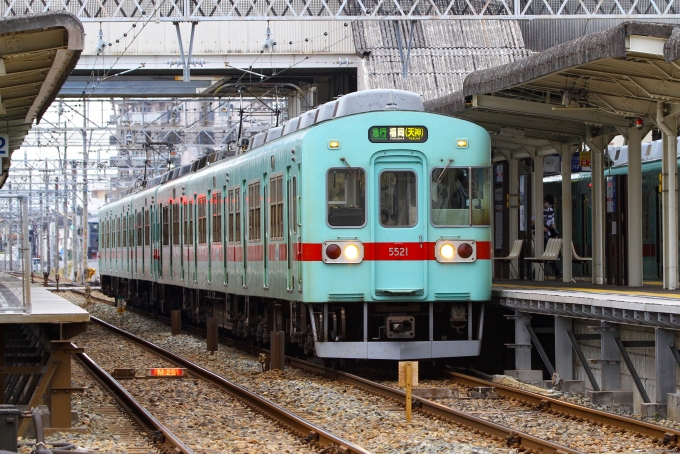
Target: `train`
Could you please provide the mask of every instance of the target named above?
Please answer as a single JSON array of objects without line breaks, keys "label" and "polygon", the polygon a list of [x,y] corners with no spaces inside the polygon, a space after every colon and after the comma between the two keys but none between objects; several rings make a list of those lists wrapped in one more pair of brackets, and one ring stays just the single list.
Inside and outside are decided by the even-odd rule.
[{"label": "train", "polygon": [[483,128],[462,120],[425,112],[420,95],[400,90],[368,90],[345,95],[239,143],[240,149],[233,157],[220,151],[154,178],[143,189],[103,206],[99,213],[100,239],[100,272],[103,292],[144,310],[165,314],[178,309],[187,323],[202,324],[211,316],[226,334],[267,346],[273,332],[284,332],[287,352],[322,358],[398,360],[479,356],[483,332],[484,303],[491,300],[491,138]]},{"label": "train", "polygon": [[[642,144],[641,154],[642,158],[642,197],[643,275],[646,280],[657,280],[662,277],[661,198],[662,194],[659,188],[662,171],[662,140],[654,140]],[[592,211],[590,202],[592,191],[591,172],[579,172],[572,174],[572,236],[576,250],[583,256],[592,256]],[[625,182],[616,177],[625,177],[628,172],[628,146],[608,146],[606,157],[605,177],[607,190],[607,237],[608,241],[613,237],[612,232],[623,236],[625,241],[625,213],[618,221],[619,228],[611,227],[611,212],[625,210]],[[544,193],[561,194],[562,177],[559,175],[544,178]],[[625,262],[625,255],[614,249],[610,250],[608,242],[607,259]],[[556,211],[557,225],[561,225],[561,213],[559,209]],[[557,201],[556,206],[559,207],[561,202]]]}]

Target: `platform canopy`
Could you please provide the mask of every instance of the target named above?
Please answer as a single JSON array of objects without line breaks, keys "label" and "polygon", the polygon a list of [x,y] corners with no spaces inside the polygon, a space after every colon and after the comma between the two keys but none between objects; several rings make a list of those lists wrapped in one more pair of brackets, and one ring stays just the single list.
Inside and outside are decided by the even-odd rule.
[{"label": "platform canopy", "polygon": [[[0,42],[0,133],[9,135],[8,151],[10,155],[19,148],[34,121],[39,122],[42,116],[56,96],[64,82],[75,66],[83,49],[84,33],[82,23],[71,13],[58,12],[0,19],[0,31],[2,35]],[[0,175],[0,188],[4,185],[7,178],[11,160],[5,157],[2,161],[2,169]]]},{"label": "platform canopy", "polygon": [[512,150],[514,157],[528,157],[523,146],[535,146],[539,153],[554,154],[553,141],[564,143],[582,143],[589,133],[593,136],[612,136],[625,133],[626,129],[639,118],[650,128],[657,113],[657,100],[667,102],[665,115],[678,111],[674,103],[680,102],[680,66],[676,61],[680,56],[680,29],[675,29],[673,25],[635,22],[627,22],[605,31],[587,35],[517,61],[499,67],[473,72],[465,79],[462,90],[425,103],[426,110],[467,119],[483,126],[492,134],[492,142],[496,147]]}]

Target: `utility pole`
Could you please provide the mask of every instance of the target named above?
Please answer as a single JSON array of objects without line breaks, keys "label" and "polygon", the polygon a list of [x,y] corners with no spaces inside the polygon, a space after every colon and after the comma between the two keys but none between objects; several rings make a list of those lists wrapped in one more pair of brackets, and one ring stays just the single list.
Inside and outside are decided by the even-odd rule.
[{"label": "utility pole", "polygon": [[45,187],[44,198],[44,205],[45,211],[41,205],[41,211],[45,216],[45,220],[44,224],[46,227],[46,252],[45,256],[47,259],[47,266],[46,271],[51,272],[52,265],[51,244],[51,232],[49,220],[49,216],[46,215],[46,213],[49,209],[48,199],[47,199],[49,190],[48,173],[48,163],[46,159],[45,164],[45,168],[44,183]]},{"label": "utility pole", "polygon": [[[63,248],[64,260],[64,278],[70,278],[71,274],[68,264],[68,256],[69,250],[68,246],[69,240],[68,215],[68,188],[67,183],[68,179],[67,174],[67,157],[68,141],[66,128],[67,124],[65,120],[64,125],[64,151],[62,165],[63,189],[63,214],[64,236],[64,244]],[[72,261],[73,257],[71,257]]]},{"label": "utility pole", "polygon": [[88,254],[88,159],[87,134],[88,102],[84,98],[83,103],[83,129],[82,133],[83,141],[83,202],[82,240],[83,262],[81,277],[81,283],[85,284],[85,276],[87,268]]},{"label": "utility pole", "polygon": [[59,180],[58,175],[55,179],[54,208],[54,240],[53,257],[55,280],[57,275],[60,271],[59,248],[59,199],[58,195],[59,189]]},{"label": "utility pole", "polygon": [[75,281],[77,269],[79,266],[80,261],[78,259],[79,246],[77,232],[77,163],[74,159],[71,163],[72,183],[72,190],[71,194],[72,198],[72,204],[71,202],[72,212],[73,236],[71,252],[72,250],[72,280]]}]

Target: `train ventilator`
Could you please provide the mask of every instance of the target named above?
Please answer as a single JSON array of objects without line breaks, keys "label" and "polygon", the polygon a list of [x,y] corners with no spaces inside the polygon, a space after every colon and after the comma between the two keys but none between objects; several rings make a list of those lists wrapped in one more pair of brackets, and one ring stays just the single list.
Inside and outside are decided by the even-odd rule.
[{"label": "train ventilator", "polygon": [[129,305],[164,313],[179,309],[187,322],[205,323],[207,317],[216,317],[220,328],[234,336],[268,345],[271,331],[284,332],[289,351],[332,358],[421,359],[480,355],[485,301],[491,298],[491,215],[490,138],[484,129],[465,121],[424,112],[420,95],[398,90],[370,90],[347,95],[243,141],[236,153],[219,152],[150,180],[144,188],[100,209],[100,271],[104,293],[125,299]]}]

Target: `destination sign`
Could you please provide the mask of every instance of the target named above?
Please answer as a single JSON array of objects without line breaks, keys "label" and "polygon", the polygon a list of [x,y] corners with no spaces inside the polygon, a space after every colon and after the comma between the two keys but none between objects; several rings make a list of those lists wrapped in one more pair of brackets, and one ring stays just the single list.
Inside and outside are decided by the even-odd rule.
[{"label": "destination sign", "polygon": [[424,126],[373,126],[369,128],[368,135],[369,141],[376,143],[405,143],[414,142],[421,143],[427,141],[428,137],[428,129]]}]

